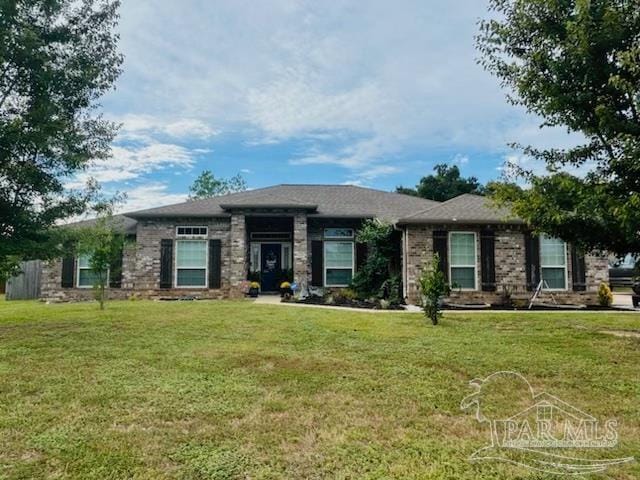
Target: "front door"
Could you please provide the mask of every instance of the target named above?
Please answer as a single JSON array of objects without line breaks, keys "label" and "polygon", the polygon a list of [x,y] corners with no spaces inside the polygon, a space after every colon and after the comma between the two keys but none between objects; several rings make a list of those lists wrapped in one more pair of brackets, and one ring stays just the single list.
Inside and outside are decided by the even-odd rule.
[{"label": "front door", "polygon": [[276,284],[281,273],[281,244],[261,244],[261,290],[266,292],[273,291],[277,291],[280,286]]}]

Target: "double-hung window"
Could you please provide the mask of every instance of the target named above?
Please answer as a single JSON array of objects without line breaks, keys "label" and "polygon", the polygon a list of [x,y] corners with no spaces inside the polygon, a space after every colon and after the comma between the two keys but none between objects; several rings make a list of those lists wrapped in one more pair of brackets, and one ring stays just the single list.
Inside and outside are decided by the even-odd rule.
[{"label": "double-hung window", "polygon": [[[98,283],[99,277],[99,273],[93,271],[90,265],[91,254],[83,254],[78,257],[77,264],[77,286],[80,288],[89,288]],[[108,279],[108,272],[106,272],[107,277]]]},{"label": "double-hung window", "polygon": [[345,228],[330,228],[324,230],[324,285],[328,287],[345,287],[349,285],[353,277],[354,267],[354,233],[353,229]]},{"label": "double-hung window", "polygon": [[450,281],[453,286],[465,290],[476,290],[476,265],[477,261],[476,256],[476,234],[472,232],[451,232],[449,236],[450,250],[449,260],[450,266]]},{"label": "double-hung window", "polygon": [[542,235],[540,238],[540,261],[541,277],[543,281],[543,288],[552,290],[565,290],[567,287],[567,258],[566,243],[560,239],[550,237]]},{"label": "double-hung window", "polygon": [[178,227],[177,231],[176,252],[176,268],[175,285],[178,287],[197,287],[201,288],[207,286],[208,252],[208,246],[206,238],[208,231],[207,227]]}]

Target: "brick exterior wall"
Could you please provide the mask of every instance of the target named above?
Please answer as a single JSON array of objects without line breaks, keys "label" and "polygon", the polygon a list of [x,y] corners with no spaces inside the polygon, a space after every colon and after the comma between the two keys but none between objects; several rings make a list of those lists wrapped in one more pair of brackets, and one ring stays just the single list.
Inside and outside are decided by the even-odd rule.
[{"label": "brick exterior wall", "polygon": [[[109,297],[114,299],[135,296],[147,298],[194,296],[200,298],[238,297],[244,295],[243,287],[248,271],[249,247],[246,216],[253,212],[236,212],[229,218],[205,219],[146,219],[138,223],[136,240],[126,246],[123,259],[122,289],[109,289]],[[180,288],[160,289],[160,240],[175,239],[177,225],[208,226],[208,239],[220,239],[222,243],[222,284],[220,289],[184,289]],[[496,292],[468,291],[451,293],[451,301],[501,303],[503,289],[509,289],[514,299],[529,299],[533,293],[526,290],[524,232],[517,226],[494,225],[495,247]],[[478,289],[480,289],[481,268],[479,251],[480,232],[484,225],[410,225],[405,227],[403,241],[405,288],[407,299],[410,303],[420,303],[417,282],[423,263],[433,255],[433,230],[472,231],[477,233],[477,267]],[[303,212],[272,212],[293,217],[293,257],[294,279],[299,282],[303,279],[309,284],[311,280],[311,241],[322,240],[324,228],[337,227],[358,229],[361,220],[309,218]],[[608,282],[608,265],[606,255],[589,254],[585,257],[587,292],[572,292],[570,248],[567,251],[567,276],[569,287],[567,291],[553,293],[558,302],[597,304],[597,289],[601,282]],[[61,260],[43,263],[41,294],[43,299],[53,301],[87,300],[93,298],[92,288],[61,288]]]},{"label": "brick exterior wall", "polygon": [[230,227],[230,260],[230,269],[227,273],[226,278],[223,271],[223,279],[227,278],[230,285],[230,289],[229,293],[232,298],[239,298],[244,294],[242,287],[243,283],[246,279],[248,268],[248,250],[245,215],[240,214],[235,214],[231,216]]},{"label": "brick exterior wall", "polygon": [[[108,290],[109,298],[114,299],[127,298],[134,296],[150,298],[192,296],[200,298],[221,298],[229,296],[231,272],[230,221],[224,217],[215,219],[152,219],[138,221],[136,241],[127,245],[123,253],[122,288]],[[178,225],[208,226],[208,239],[220,239],[222,246],[221,289],[195,288],[179,288],[159,289],[160,269],[160,243],[162,239],[176,239],[176,229]],[[42,286],[42,300],[55,301],[88,300],[93,298],[92,288],[61,288],[61,259],[43,264]]]},{"label": "brick exterior wall", "polygon": [[[453,303],[469,303],[484,302],[492,304],[500,304],[503,300],[503,290],[508,289],[515,300],[527,301],[534,293],[526,289],[526,278],[524,233],[522,229],[516,226],[495,225],[490,227],[495,233],[495,254],[496,292],[482,292],[481,287],[480,231],[487,226],[469,225],[409,225],[405,227],[404,252],[406,279],[406,296],[409,303],[416,304],[421,301],[417,283],[424,262],[433,256],[433,230],[476,232],[477,244],[477,291],[453,291],[448,300]],[[597,304],[597,291],[601,282],[608,282],[608,264],[606,255],[590,254],[585,257],[587,290],[583,292],[574,292],[572,282],[570,246],[567,250],[567,279],[568,287],[567,291],[551,292],[558,303]],[[540,297],[542,301],[551,301],[551,294],[544,291]]]},{"label": "brick exterior wall", "polygon": [[[94,293],[92,288],[62,288],[61,284],[62,276],[62,260],[56,260],[43,262],[41,280],[41,299],[45,301],[54,302],[79,301],[86,301],[94,299]],[[132,267],[135,265],[135,243],[130,243],[125,248],[123,252],[123,271],[122,288],[118,289],[108,289],[108,299],[126,299],[131,295],[133,288],[133,284],[131,278],[133,271]],[[77,260],[75,266],[75,280],[77,283]]]},{"label": "brick exterior wall", "polygon": [[[308,264],[309,254],[311,250],[308,240],[308,232],[307,215],[303,214],[296,214],[293,220],[293,269],[294,281],[301,282],[305,282],[308,286],[309,282],[310,268]],[[300,285],[302,287],[307,285]]]}]

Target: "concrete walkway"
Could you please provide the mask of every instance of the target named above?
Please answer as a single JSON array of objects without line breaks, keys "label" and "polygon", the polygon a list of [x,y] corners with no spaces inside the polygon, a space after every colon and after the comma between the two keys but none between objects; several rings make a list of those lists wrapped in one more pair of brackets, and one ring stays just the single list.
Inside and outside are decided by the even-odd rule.
[{"label": "concrete walkway", "polygon": [[631,293],[626,294],[619,294],[613,293],[613,307],[628,308],[633,310],[632,295]]},{"label": "concrete walkway", "polygon": [[254,300],[256,304],[285,306],[290,307],[313,308],[358,312],[363,313],[422,313],[422,310],[418,306],[409,305],[406,310],[390,310],[368,309],[327,305],[318,305],[298,303],[288,302],[281,302],[281,299],[279,295],[261,295]]}]

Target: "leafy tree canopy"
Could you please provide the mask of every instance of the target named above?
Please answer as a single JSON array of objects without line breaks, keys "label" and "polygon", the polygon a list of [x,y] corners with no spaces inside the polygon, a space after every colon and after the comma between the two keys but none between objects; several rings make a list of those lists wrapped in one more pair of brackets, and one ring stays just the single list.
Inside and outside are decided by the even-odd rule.
[{"label": "leafy tree canopy", "polygon": [[[509,182],[494,185],[494,195],[498,202],[511,204],[515,214],[526,220],[535,230],[555,235],[589,249],[604,249],[619,254],[640,252],[640,5],[637,0],[490,0],[494,18],[482,22],[477,41],[484,67],[497,76],[510,93],[509,100],[544,118],[544,126],[564,126],[571,132],[580,132],[586,139],[582,145],[565,149],[538,149],[520,145],[526,155],[546,162],[548,174],[540,176],[516,167]],[[591,172],[580,178],[560,171],[567,167],[580,167]],[[513,182],[524,179],[531,187],[526,189],[518,188]]]},{"label": "leafy tree canopy", "polygon": [[371,219],[364,222],[357,232],[356,237],[357,242],[366,245],[368,249],[365,262],[354,275],[351,286],[361,299],[377,297],[389,300],[391,304],[400,304],[402,300],[402,291],[401,280],[397,270],[396,260],[400,255],[399,249],[400,243],[396,236],[392,225],[376,219]]},{"label": "leafy tree canopy", "polygon": [[422,177],[419,183],[414,189],[401,186],[396,187],[396,192],[420,197],[437,201],[445,201],[465,193],[483,194],[483,187],[476,177],[461,178],[460,170],[456,165],[450,166],[446,164],[439,164],[434,167],[435,174]]},{"label": "leafy tree canopy", "polygon": [[109,146],[115,132],[114,126],[95,113],[97,99],[112,87],[119,74],[122,58],[116,50],[117,36],[113,31],[117,21],[118,1],[96,0],[12,0],[0,2],[0,278],[13,273],[19,260],[33,258],[47,258],[55,254],[48,229],[59,220],[83,212],[92,190],[71,192],[65,190],[64,181],[84,168],[91,159],[104,158],[110,154]]},{"label": "leafy tree canopy", "polygon": [[204,170],[196,179],[189,188],[189,199],[197,199],[208,198],[221,195],[243,191],[247,190],[247,185],[245,179],[239,174],[227,179],[223,178],[216,178],[210,170]]}]

